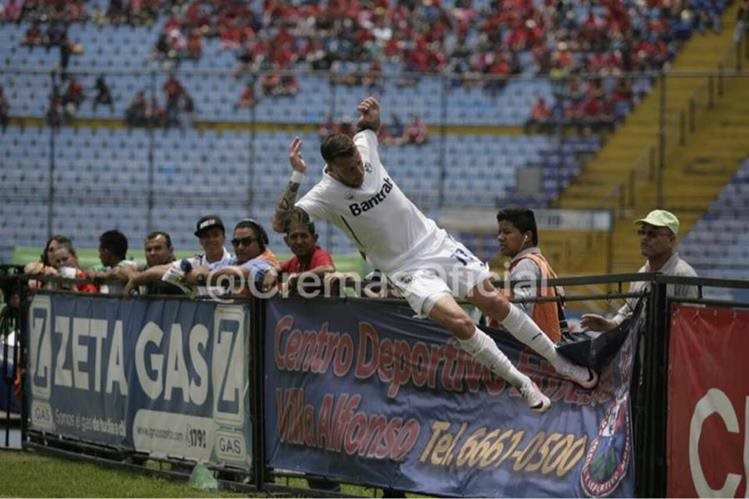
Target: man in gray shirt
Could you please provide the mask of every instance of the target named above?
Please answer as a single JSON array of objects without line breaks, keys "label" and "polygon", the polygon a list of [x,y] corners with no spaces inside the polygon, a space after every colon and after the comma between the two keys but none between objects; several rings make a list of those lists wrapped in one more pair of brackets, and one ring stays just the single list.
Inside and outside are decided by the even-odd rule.
[{"label": "man in gray shirt", "polygon": [[[668,211],[656,209],[650,212],[646,217],[635,222],[640,226],[639,231],[641,252],[647,259],[646,263],[639,269],[638,273],[656,272],[671,276],[697,277],[695,270],[674,251],[679,227],[679,221],[677,217]],[[584,314],[581,319],[581,324],[583,328],[595,331],[607,331],[617,326],[632,314],[637,298],[629,298],[612,319],[608,319],[596,314]],[[688,285],[675,285],[669,284],[666,289],[669,296],[684,298],[694,298],[698,297],[697,287]],[[636,293],[644,291],[648,283],[644,281],[630,283],[629,292]]]}]

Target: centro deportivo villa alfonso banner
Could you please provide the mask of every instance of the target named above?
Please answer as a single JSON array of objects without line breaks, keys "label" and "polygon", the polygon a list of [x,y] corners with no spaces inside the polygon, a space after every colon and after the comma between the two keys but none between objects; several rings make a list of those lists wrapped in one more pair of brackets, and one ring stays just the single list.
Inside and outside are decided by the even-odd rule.
[{"label": "centro deportivo villa alfonso banner", "polygon": [[749,365],[746,358],[749,351],[749,312],[745,308],[675,305],[672,310],[669,352],[667,460],[668,464],[667,497],[749,497],[749,376]]},{"label": "centro deportivo villa alfonso banner", "polygon": [[251,465],[252,447],[248,389],[248,334],[249,306],[180,300],[128,300],[81,295],[42,294],[34,296],[29,313],[29,362],[26,380],[30,401],[30,429],[54,433],[97,443],[146,452],[245,467]]},{"label": "centro deportivo villa alfonso banner", "polygon": [[271,467],[328,476],[333,479],[430,494],[465,496],[605,496],[628,497],[635,495],[629,390],[634,354],[634,334],[628,334],[620,350],[601,372],[601,382],[594,391],[585,390],[557,376],[547,362],[502,332],[495,336],[500,347],[523,372],[530,374],[552,401],[552,408],[541,416],[529,410],[517,391],[460,350],[448,332],[432,322],[414,319],[411,310],[403,306],[362,300],[293,300],[268,301],[265,342],[266,416],[266,450]]}]

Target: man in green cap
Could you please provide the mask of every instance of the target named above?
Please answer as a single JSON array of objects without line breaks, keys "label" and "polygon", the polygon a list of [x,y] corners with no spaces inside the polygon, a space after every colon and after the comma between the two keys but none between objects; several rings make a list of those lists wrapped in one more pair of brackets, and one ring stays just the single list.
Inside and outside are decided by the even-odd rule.
[{"label": "man in green cap", "polygon": [[[634,223],[639,225],[640,248],[642,255],[647,258],[646,263],[639,269],[638,273],[656,272],[672,276],[696,277],[697,273],[687,262],[680,258],[674,249],[679,228],[679,220],[675,215],[665,210],[656,209],[652,211],[644,218],[638,220]],[[596,314],[584,314],[581,318],[581,326],[586,329],[597,331],[606,331],[615,327],[631,314],[636,303],[637,299],[631,298],[620,308],[614,318],[608,319]],[[683,285],[667,285],[667,291],[669,296],[688,298],[697,298],[697,290],[695,286]],[[630,286],[630,292],[634,293],[643,291],[648,282],[632,282]]]}]

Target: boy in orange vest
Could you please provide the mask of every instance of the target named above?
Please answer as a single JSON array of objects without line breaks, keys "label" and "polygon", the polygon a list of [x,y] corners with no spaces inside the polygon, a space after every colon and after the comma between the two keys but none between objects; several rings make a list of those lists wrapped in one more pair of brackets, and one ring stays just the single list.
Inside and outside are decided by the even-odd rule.
[{"label": "boy in orange vest", "polygon": [[[515,284],[511,290],[503,290],[512,298],[552,297],[563,294],[563,289],[552,286],[536,286],[540,279],[543,284],[549,279],[556,278],[556,274],[538,248],[538,231],[533,211],[526,208],[507,208],[499,211],[497,215],[498,229],[498,238],[501,254],[512,259],[509,265],[509,281],[527,281]],[[566,321],[561,304],[555,301],[537,302],[519,302],[518,304],[525,312],[554,343],[559,342],[567,328]]]}]

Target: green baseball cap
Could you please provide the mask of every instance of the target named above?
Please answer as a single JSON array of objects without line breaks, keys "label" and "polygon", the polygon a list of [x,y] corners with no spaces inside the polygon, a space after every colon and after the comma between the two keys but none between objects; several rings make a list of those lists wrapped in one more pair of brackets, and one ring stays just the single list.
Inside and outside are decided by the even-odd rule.
[{"label": "green baseball cap", "polygon": [[635,221],[635,224],[640,224],[647,223],[647,224],[659,227],[665,227],[671,230],[671,231],[675,236],[678,232],[679,226],[679,221],[677,217],[669,211],[657,209],[650,212],[645,218]]}]

